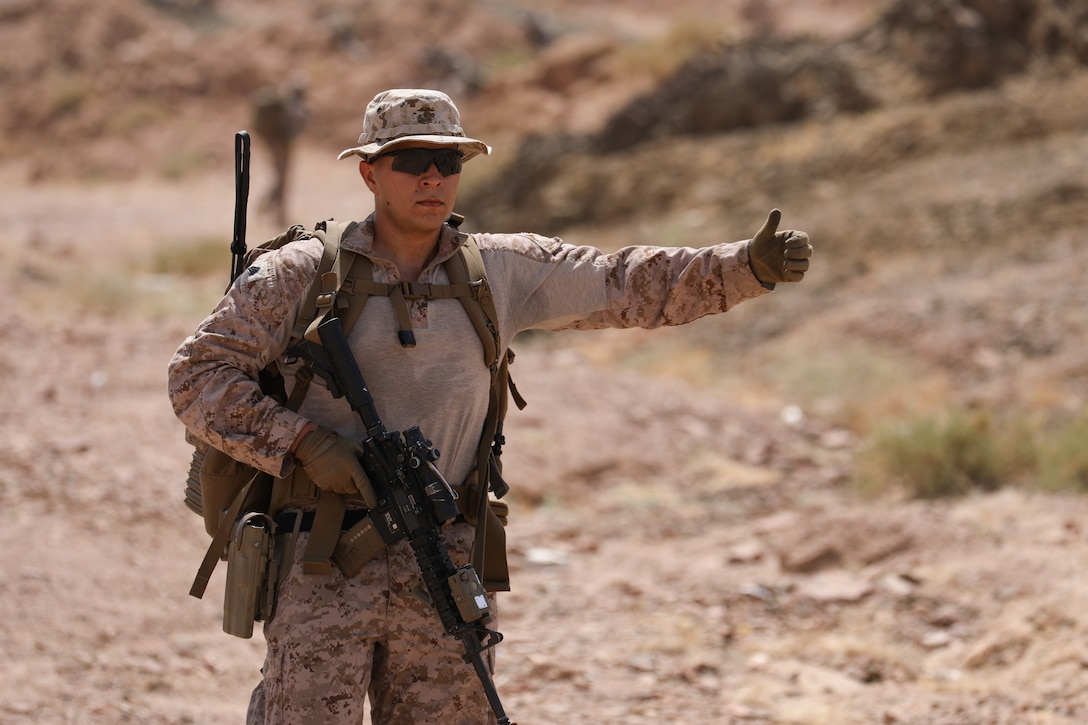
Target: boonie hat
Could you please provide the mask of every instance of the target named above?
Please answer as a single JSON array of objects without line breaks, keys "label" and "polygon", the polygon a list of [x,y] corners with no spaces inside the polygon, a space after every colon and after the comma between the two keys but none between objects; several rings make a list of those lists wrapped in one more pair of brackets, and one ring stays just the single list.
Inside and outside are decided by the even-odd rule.
[{"label": "boonie hat", "polygon": [[463,161],[481,154],[490,154],[491,148],[481,141],[466,137],[460,125],[460,114],[449,96],[439,91],[424,89],[393,89],[379,93],[367,106],[363,122],[363,131],[358,140],[359,146],[346,149],[339,154],[338,160],[354,154],[368,161],[377,154],[414,143],[424,142],[459,149],[463,154]]}]

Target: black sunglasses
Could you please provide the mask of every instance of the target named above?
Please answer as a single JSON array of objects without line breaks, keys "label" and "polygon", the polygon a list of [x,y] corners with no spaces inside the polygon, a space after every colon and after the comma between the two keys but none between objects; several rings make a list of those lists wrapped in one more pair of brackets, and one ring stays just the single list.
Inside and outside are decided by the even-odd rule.
[{"label": "black sunglasses", "polygon": [[387,156],[392,158],[391,168],[396,171],[408,173],[418,176],[423,174],[434,164],[443,177],[461,173],[463,153],[453,149],[407,148],[381,153],[373,157],[371,161]]}]

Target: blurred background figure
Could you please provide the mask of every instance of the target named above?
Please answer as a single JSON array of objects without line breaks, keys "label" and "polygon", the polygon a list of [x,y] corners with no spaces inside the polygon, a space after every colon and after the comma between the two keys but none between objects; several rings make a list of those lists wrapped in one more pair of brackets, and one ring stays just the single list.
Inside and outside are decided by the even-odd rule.
[{"label": "blurred background figure", "polygon": [[305,100],[305,85],[295,80],[282,89],[270,86],[263,87],[253,95],[253,116],[252,125],[256,137],[269,152],[273,170],[273,181],[267,193],[262,199],[260,208],[262,212],[270,214],[277,224],[285,225],[287,217],[287,188],[293,144],[304,129],[308,118],[308,113]]}]

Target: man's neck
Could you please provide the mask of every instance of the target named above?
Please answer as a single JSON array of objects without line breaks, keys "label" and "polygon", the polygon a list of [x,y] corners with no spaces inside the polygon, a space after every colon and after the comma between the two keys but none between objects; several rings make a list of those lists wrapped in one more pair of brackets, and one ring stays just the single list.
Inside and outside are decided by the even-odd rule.
[{"label": "man's neck", "polygon": [[373,247],[376,254],[394,263],[398,270],[399,278],[403,281],[417,281],[423,270],[435,255],[440,234],[440,230],[413,232],[388,224],[382,224],[376,218],[374,243]]}]

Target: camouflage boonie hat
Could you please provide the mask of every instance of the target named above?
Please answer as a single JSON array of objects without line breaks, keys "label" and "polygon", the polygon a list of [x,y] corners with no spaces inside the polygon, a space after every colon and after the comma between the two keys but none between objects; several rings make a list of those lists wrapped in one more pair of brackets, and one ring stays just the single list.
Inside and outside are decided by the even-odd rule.
[{"label": "camouflage boonie hat", "polygon": [[480,154],[490,154],[491,148],[481,141],[466,137],[460,125],[460,115],[452,100],[445,93],[424,89],[391,89],[378,94],[367,106],[363,122],[363,131],[358,140],[359,146],[346,149],[339,154],[338,160],[354,154],[368,161],[376,154],[414,143],[428,143],[457,148],[464,154],[463,161]]}]

